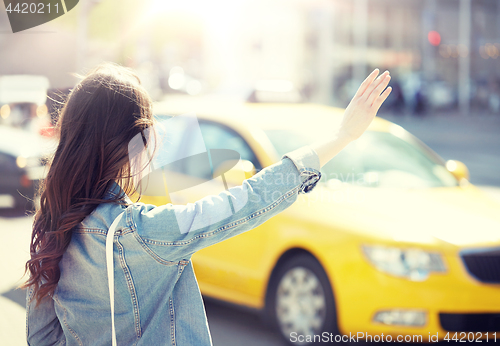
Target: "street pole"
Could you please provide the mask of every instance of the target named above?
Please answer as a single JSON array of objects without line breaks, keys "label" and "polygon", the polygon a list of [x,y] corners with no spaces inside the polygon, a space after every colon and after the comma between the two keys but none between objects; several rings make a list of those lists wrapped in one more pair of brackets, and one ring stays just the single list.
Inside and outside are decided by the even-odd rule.
[{"label": "street pole", "polygon": [[497,19],[496,17],[497,25],[497,38],[500,38],[500,2],[497,1]]},{"label": "street pole", "polygon": [[320,9],[315,9],[319,15],[319,21],[317,29],[318,41],[318,47],[316,71],[316,76],[318,84],[318,98],[321,103],[331,104],[333,97],[333,90],[334,66],[335,62],[334,57],[335,42],[334,41],[334,9],[329,3],[325,3],[325,8]]},{"label": "street pole", "polygon": [[368,10],[368,0],[355,0],[354,17],[353,28],[355,51],[357,55],[355,58],[353,76],[357,85],[366,78],[367,57],[367,32]]},{"label": "street pole", "polygon": [[459,108],[462,115],[468,115],[470,108],[470,77],[471,33],[471,0],[460,0],[459,19],[459,43],[460,41],[459,51],[464,50],[459,57]]},{"label": "street pole", "polygon": [[433,30],[435,30],[436,4],[436,0],[426,0],[424,4],[423,16],[422,21],[423,30],[422,45],[423,49],[422,56],[422,67],[424,74],[425,80],[428,82],[432,82],[436,77],[436,65],[434,53],[434,47],[431,46],[428,40],[428,33]]}]

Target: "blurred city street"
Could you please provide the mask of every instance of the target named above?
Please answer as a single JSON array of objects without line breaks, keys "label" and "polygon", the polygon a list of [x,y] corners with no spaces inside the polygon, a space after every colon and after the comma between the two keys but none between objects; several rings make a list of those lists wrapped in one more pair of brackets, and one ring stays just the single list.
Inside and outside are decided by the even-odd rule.
[{"label": "blurred city street", "polygon": [[[489,116],[465,117],[458,115],[443,115],[422,119],[413,117],[384,115],[384,117],[401,125],[417,136],[445,159],[456,159],[464,162],[470,170],[472,182],[500,202],[500,160],[500,136],[497,135],[500,130],[500,118]],[[4,209],[0,211],[0,270],[2,277],[0,284],[0,333],[2,340],[2,345],[9,346],[25,345],[25,325],[24,292],[15,289],[23,272],[23,266],[28,257],[28,249],[30,238],[31,217],[25,216],[19,211]],[[205,304],[214,344],[218,346],[230,346],[234,345],[249,346],[257,345],[264,346],[279,346],[284,345],[277,334],[262,322],[257,315],[208,299]]]},{"label": "blurred city street", "polygon": [[[294,150],[337,128],[345,109],[370,71],[390,72],[390,92],[377,117],[365,135],[350,144],[322,167],[321,180],[313,192],[254,230],[191,253],[200,290],[203,294],[214,346],[275,346],[294,345],[282,335],[318,335],[325,330],[366,330],[375,335],[396,331],[406,336],[459,331],[500,334],[500,0],[110,0],[44,0],[48,12],[35,12],[31,3],[27,20],[14,0],[0,3],[0,346],[26,346],[25,291],[19,289],[29,252],[33,217],[24,211],[41,204],[35,188],[45,180],[50,193],[40,230],[57,234],[55,259],[66,250],[76,225],[89,217],[103,195],[101,189],[111,183],[137,180],[116,176],[131,167],[130,137],[118,140],[106,130],[135,122],[134,129],[116,130],[121,135],[142,135],[139,148],[150,150],[148,131],[177,117],[166,129],[173,145],[163,152],[180,158],[174,172],[182,178],[221,178],[225,185],[241,185],[243,180],[229,178],[209,153],[213,150],[233,150],[241,160],[235,170],[247,179]],[[200,182],[179,191],[167,185],[164,166],[154,168],[163,175],[140,199],[147,204],[188,204],[210,194],[193,192]],[[130,98],[121,101],[121,83],[103,83],[118,71],[133,75],[132,82],[142,96],[137,111],[129,111]],[[80,271],[71,269],[81,290],[94,296],[82,305],[87,310],[101,296],[86,287]],[[47,168],[59,142],[67,158],[47,176]],[[61,118],[78,134],[57,142]],[[187,160],[192,152],[207,154],[206,171],[201,175],[198,161]],[[175,239],[144,238],[156,246],[178,248]],[[96,79],[96,90],[83,84],[97,70],[110,76]],[[268,306],[272,323],[263,322],[254,309]],[[195,129],[180,122],[184,114],[193,115]],[[39,256],[54,243],[50,239],[36,249]],[[48,260],[39,266],[54,269],[63,262]],[[74,184],[52,174],[57,169]],[[150,273],[142,279],[132,279],[150,285]],[[276,207],[277,200],[265,207],[263,214]],[[88,97],[86,105],[76,96],[79,92]],[[136,333],[147,318],[140,316]],[[131,292],[133,304],[142,301]],[[161,259],[171,262],[170,253]]]}]

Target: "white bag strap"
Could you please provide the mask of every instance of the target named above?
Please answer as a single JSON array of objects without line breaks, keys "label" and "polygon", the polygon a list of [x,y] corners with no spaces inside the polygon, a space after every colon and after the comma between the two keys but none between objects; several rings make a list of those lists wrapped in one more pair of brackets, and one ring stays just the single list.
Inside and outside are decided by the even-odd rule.
[{"label": "white bag strap", "polygon": [[109,228],[106,239],[106,255],[107,271],[109,292],[111,309],[112,333],[112,346],[117,346],[115,326],[114,311],[114,274],[113,251],[113,242],[114,236],[117,226],[119,222],[123,216],[123,212],[115,219]]}]

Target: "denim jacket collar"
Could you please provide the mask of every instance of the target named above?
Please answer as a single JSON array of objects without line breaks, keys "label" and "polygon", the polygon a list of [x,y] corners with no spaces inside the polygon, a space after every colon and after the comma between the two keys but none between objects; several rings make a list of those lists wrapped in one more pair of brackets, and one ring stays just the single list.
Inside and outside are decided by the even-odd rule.
[{"label": "denim jacket collar", "polygon": [[103,199],[109,200],[118,198],[124,200],[126,204],[130,205],[132,202],[128,196],[121,188],[119,184],[114,181],[113,181],[110,187],[104,195]]}]

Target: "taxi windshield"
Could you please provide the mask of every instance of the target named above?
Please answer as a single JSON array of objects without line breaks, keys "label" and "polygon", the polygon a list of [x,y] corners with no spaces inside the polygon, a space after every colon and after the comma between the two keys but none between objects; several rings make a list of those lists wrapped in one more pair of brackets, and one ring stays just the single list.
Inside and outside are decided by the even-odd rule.
[{"label": "taxi windshield", "polygon": [[[426,152],[428,151],[416,142],[412,143],[387,132],[367,131],[363,136],[351,143],[339,154],[322,168],[322,181],[340,182],[369,187],[408,188],[420,188],[457,186],[458,182],[445,166],[434,157]],[[295,132],[284,130],[267,130],[266,133],[280,156],[300,147],[311,143],[315,140]]]}]

